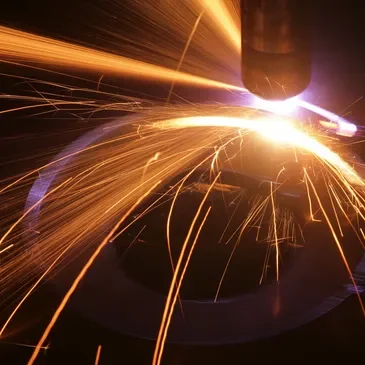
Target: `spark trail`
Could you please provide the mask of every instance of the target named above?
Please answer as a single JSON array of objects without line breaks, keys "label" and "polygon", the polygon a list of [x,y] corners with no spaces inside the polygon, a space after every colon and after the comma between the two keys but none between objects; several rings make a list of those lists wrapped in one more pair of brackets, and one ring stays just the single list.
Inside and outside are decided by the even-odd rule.
[{"label": "spark trail", "polygon": [[192,75],[136,60],[103,52],[88,48],[60,41],[5,27],[0,26],[0,56],[4,62],[13,60],[22,61],[26,63],[34,63],[44,65],[55,66],[64,68],[71,67],[77,70],[90,70],[99,73],[109,73],[121,76],[127,76],[149,80],[153,79],[163,82],[170,82],[209,87],[222,88],[236,90],[244,90],[243,88],[204,78]]},{"label": "spark trail", "polygon": [[[170,116],[160,119],[167,108],[151,110],[148,116],[134,118],[142,128],[143,139],[137,133],[125,134],[122,127],[117,135],[104,142],[80,151],[74,158],[74,162],[64,167],[57,180],[57,188],[40,201],[30,207],[21,219],[27,219],[32,210],[37,209],[42,204],[42,218],[40,222],[28,221],[40,234],[26,243],[28,250],[18,243],[20,235],[11,235],[12,227],[0,239],[5,244],[12,245],[13,259],[0,267],[2,291],[29,280],[29,273],[41,270],[34,262],[41,262],[46,276],[62,269],[61,259],[63,255],[63,266],[72,256],[77,255],[96,244],[95,238],[116,219],[118,211],[127,213],[161,181],[167,181],[181,171],[191,167],[192,171],[204,161],[209,166],[216,165],[219,160],[217,153],[222,153],[229,141],[242,138],[243,143],[249,138],[264,138],[270,144],[287,145],[289,149],[306,150],[317,160],[318,169],[328,166],[328,176],[334,175],[331,181],[338,181],[341,189],[336,189],[337,209],[341,209],[343,199],[351,203],[354,211],[361,209],[363,181],[356,171],[337,154],[316,137],[298,129],[293,121],[263,118],[259,113],[244,113],[243,108],[224,110],[225,115],[210,115],[212,108],[208,108],[207,114],[200,117],[193,116],[198,113],[202,114],[202,109],[190,108],[179,109],[178,113],[191,114],[191,117],[171,118],[172,110],[168,108]],[[174,268],[176,278],[171,285],[171,294],[162,325],[154,360],[154,365],[160,362],[174,305],[178,297],[178,291],[186,269],[181,270],[180,265]],[[48,336],[55,322],[81,279],[96,256],[94,254],[72,286],[46,330],[37,347],[30,362],[32,364]],[[287,218],[274,214],[274,237],[268,239],[276,243],[278,254],[280,245],[287,233],[278,227],[283,225],[282,220]],[[113,237],[119,223],[114,225],[108,237]],[[274,200],[275,194],[272,186],[268,202]],[[15,313],[13,312],[2,329],[2,333]],[[355,195],[357,199],[357,204],[352,203]],[[158,152],[159,158],[151,162]],[[103,247],[110,241],[103,240]],[[220,176],[218,171],[214,181]],[[94,253],[101,251],[100,246]],[[171,246],[171,237],[167,240]],[[103,164],[99,159],[102,154]],[[68,184],[72,178],[73,184]],[[49,164],[44,167],[52,168]],[[217,148],[222,143],[222,148]]]},{"label": "spark trail", "polygon": [[152,191],[160,182],[152,186],[146,193],[139,197],[129,210],[125,212],[125,213],[98,247],[83,268],[64,297],[62,301],[57,309],[38,343],[29,361],[28,360],[28,365],[32,365],[36,359],[47,338],[49,334],[70,298],[83,278],[86,274],[88,270],[104,247],[108,244],[110,240],[121,225],[129,216],[133,211]]},{"label": "spark trail", "polygon": [[203,0],[202,3],[204,7],[213,19],[214,22],[223,30],[223,34],[225,34],[227,39],[232,45],[235,51],[240,55],[241,47],[241,34],[239,26],[239,18],[232,2],[226,2],[222,0],[210,1],[212,0]]},{"label": "spark trail", "polygon": [[[0,194],[17,187],[28,188],[30,177],[35,173],[46,176],[53,168],[62,167],[49,188],[49,193],[29,207],[21,217],[0,239],[0,254],[10,254],[11,259],[0,263],[0,296],[5,294],[19,303],[1,328],[1,335],[26,299],[44,278],[57,273],[66,267],[68,263],[91,249],[93,253],[76,277],[40,339],[28,364],[33,364],[63,309],[99,253],[115,235],[118,228],[143,199],[147,197],[160,182],[167,182],[177,174],[187,170],[193,171],[202,165],[211,168],[212,182],[203,198],[204,202],[219,178],[221,161],[233,160],[241,149],[230,155],[226,146],[233,140],[241,140],[240,149],[248,140],[260,138],[279,148],[285,146],[295,153],[295,162],[300,162],[304,176],[303,188],[310,208],[310,219],[314,221],[314,213],[329,228],[355,288],[356,284],[334,228],[337,224],[340,232],[343,219],[357,232],[358,222],[364,220],[364,182],[362,177],[341,154],[335,152],[335,145],[319,133],[311,134],[306,130],[301,130],[294,121],[241,108],[218,108],[213,105],[176,107],[159,105],[153,104],[124,124],[107,141],[97,142],[30,172],[1,189]],[[197,69],[204,69],[210,78],[212,67],[201,63],[202,49],[230,66],[240,54],[239,20],[237,14],[237,2],[220,0],[188,1],[171,0],[168,7],[160,7],[157,1],[132,2],[141,11],[148,15],[145,20],[153,25],[157,41],[142,44],[152,50],[161,41],[163,57],[159,62],[152,56],[150,62],[138,60],[132,55],[122,56],[0,26],[0,57],[2,62],[20,63],[37,68],[67,68],[155,81],[181,84],[244,91],[241,87],[195,75]],[[268,205],[273,208],[270,232],[266,238],[269,250],[263,267],[267,265],[273,241],[276,249],[276,272],[279,279],[279,249],[288,236],[294,237],[294,233],[288,233],[292,222],[286,213],[276,210],[275,193],[282,183],[275,181],[268,196],[254,203],[250,214],[237,230],[240,236],[251,221],[259,226]],[[153,362],[158,365],[161,361],[170,323],[188,263],[204,223],[211,210],[209,206],[189,250],[188,242],[201,209],[201,205],[188,232],[179,261],[175,268],[169,251],[174,273],[159,332]],[[42,103],[43,97],[32,99],[41,105],[87,107],[94,112],[103,109],[121,109],[122,103],[98,104],[92,100],[61,100],[55,95],[49,95]],[[171,30],[180,35],[190,35],[184,50],[183,56],[161,36]],[[312,175],[321,180],[328,188],[325,195],[330,198],[336,219],[333,223],[323,201],[323,192],[317,191]],[[234,52],[219,52],[215,38],[208,38],[208,27],[218,30]],[[172,244],[169,225],[176,198],[182,190],[189,173],[180,181],[173,199],[166,229],[168,250]],[[13,231],[21,222],[38,234],[26,235]],[[303,102],[301,106],[315,111],[332,120],[333,116]],[[18,289],[29,283],[34,284],[26,296]],[[141,100],[123,104],[123,110],[129,110]],[[124,126],[139,125],[137,131],[127,132]],[[198,51],[198,58],[187,54],[190,48]],[[180,60],[178,64],[169,63],[164,58]],[[41,212],[39,220],[34,218],[34,211]],[[183,255],[187,252],[187,261],[182,265]],[[184,17],[176,10],[184,7]],[[138,217],[122,229],[123,233]],[[362,228],[358,239],[364,241]],[[161,15],[168,21],[161,25]],[[356,223],[352,223],[351,214],[356,217]],[[105,237],[101,243],[96,239],[101,236]],[[101,354],[99,346],[96,362]],[[179,71],[187,68],[191,73]]]}]

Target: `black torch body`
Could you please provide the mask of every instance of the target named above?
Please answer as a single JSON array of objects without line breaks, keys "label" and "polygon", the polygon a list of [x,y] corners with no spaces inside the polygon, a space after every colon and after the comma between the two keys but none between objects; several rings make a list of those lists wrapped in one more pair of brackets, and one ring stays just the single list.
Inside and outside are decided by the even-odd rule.
[{"label": "black torch body", "polygon": [[311,22],[310,0],[241,0],[242,42],[242,75],[244,86],[251,92],[262,98],[272,100],[284,100],[294,96],[304,91],[310,82],[311,72],[310,52]]}]

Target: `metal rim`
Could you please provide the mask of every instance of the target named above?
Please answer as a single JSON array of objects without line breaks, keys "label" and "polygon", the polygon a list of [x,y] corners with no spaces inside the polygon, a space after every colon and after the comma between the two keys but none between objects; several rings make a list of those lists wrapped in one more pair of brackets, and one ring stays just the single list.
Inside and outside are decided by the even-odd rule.
[{"label": "metal rim", "polygon": [[[244,342],[274,335],[296,327],[318,317],[339,304],[354,291],[347,285],[348,279],[336,254],[331,260],[329,248],[324,238],[320,247],[309,249],[286,277],[281,280],[280,285],[269,285],[251,295],[245,295],[216,302],[184,301],[184,319],[176,313],[171,324],[168,342],[199,344],[216,344]],[[114,248],[109,245],[99,257],[70,302],[71,307],[101,325],[118,332],[142,338],[152,339],[156,337],[165,301],[165,297],[140,286],[123,276],[117,264]],[[60,170],[70,162],[73,157],[64,157],[88,146],[122,126],[121,121],[114,121],[87,133],[64,149],[55,159],[65,158],[47,169],[34,183],[27,198],[26,209],[31,206],[45,195]],[[62,290],[67,277],[77,269],[77,265],[71,264],[66,271],[61,272],[52,282],[56,290]],[[272,313],[272,306],[277,297],[278,289],[280,293],[282,311],[279,316]],[[365,255],[354,271],[355,276],[365,277]],[[38,204],[29,217],[35,225],[42,206]],[[332,265],[323,276],[321,265],[324,259]],[[305,293],[303,288],[310,288],[312,294]],[[322,232],[322,238],[328,237],[328,233]],[[336,286],[333,279],[337,278]],[[312,262],[309,268],[308,262]]]}]

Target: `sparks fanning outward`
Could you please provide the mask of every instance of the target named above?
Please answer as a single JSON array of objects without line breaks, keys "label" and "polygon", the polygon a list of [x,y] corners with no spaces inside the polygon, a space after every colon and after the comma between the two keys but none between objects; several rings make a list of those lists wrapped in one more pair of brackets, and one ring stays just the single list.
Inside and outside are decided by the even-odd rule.
[{"label": "sparks fanning outward", "polygon": [[[221,179],[222,167],[236,158],[246,147],[248,140],[262,140],[280,150],[284,149],[285,161],[293,161],[300,166],[301,187],[308,206],[308,221],[320,221],[328,227],[354,287],[356,283],[341,245],[344,224],[349,224],[357,232],[360,241],[365,240],[361,224],[364,219],[364,182],[355,165],[358,161],[347,161],[343,154],[337,151],[338,143],[318,128],[310,129],[299,125],[294,119],[277,115],[277,110],[268,104],[262,105],[251,103],[245,107],[219,107],[210,105],[176,106],[150,103],[144,100],[119,96],[123,102],[107,103],[96,102],[90,98],[77,100],[44,94],[30,99],[32,108],[51,106],[74,108],[88,108],[93,112],[110,109],[141,111],[126,122],[121,119],[121,127],[113,137],[99,141],[74,153],[72,163],[65,164],[61,174],[52,182],[44,196],[27,208],[19,218],[11,222],[6,232],[0,239],[0,255],[7,256],[0,266],[1,293],[18,300],[14,310],[2,325],[0,335],[4,335],[14,316],[28,297],[44,279],[65,267],[68,261],[84,252],[92,251],[88,260],[73,282],[39,341],[29,362],[33,364],[63,309],[101,250],[136,221],[161,202],[161,196],[157,196],[143,212],[126,223],[139,204],[154,193],[157,186],[170,180],[179,173],[187,171],[186,176],[167,191],[172,197],[170,213],[166,225],[167,250],[171,250],[170,222],[176,198],[183,189],[189,176],[198,169],[210,169],[211,179],[188,231],[177,262],[170,261],[174,273],[166,301],[152,364],[160,364],[172,316],[186,269],[202,228],[211,211],[208,198]],[[30,67],[43,67],[54,66],[151,79],[173,84],[177,83],[244,91],[239,87],[193,74],[194,58],[178,58],[178,71],[149,62],[111,54],[7,28],[0,26],[0,55],[4,62],[12,63],[21,62]],[[190,8],[197,15],[191,25],[198,43],[189,45],[213,53],[207,42],[212,39],[206,37],[209,27],[221,27],[230,47],[239,54],[239,37],[235,7],[228,6],[222,1],[191,1]],[[254,202],[249,215],[244,218],[238,234],[258,222],[266,210],[272,209],[270,235],[266,238],[269,252],[275,255],[277,277],[279,281],[280,246],[287,235],[288,216],[275,206],[276,191],[286,184],[285,166],[272,179],[267,196]],[[28,173],[0,189],[3,196],[10,196],[19,189],[26,189],[34,174],[47,175],[47,168],[61,163],[71,156],[66,156]],[[325,127],[331,128],[334,123],[339,134],[352,134],[357,130],[354,126],[319,108],[298,100],[296,106],[307,108],[331,120]],[[153,10],[156,16],[164,15],[170,22],[168,26],[173,28],[177,19],[171,11],[177,3],[172,0],[170,11],[160,8],[151,0],[143,9]],[[234,64],[229,53],[223,51],[216,56],[224,62]],[[33,211],[41,211],[41,218],[36,221],[32,220]],[[30,283],[32,287],[25,293],[19,290]],[[255,107],[276,113],[260,113]],[[188,71],[179,71],[183,61]],[[229,146],[233,144],[237,147],[233,153]],[[26,226],[26,234],[18,229]],[[139,2],[134,2],[133,6],[139,7]]]},{"label": "sparks fanning outward", "polygon": [[[307,194],[310,211],[309,220],[324,220],[332,232],[334,241],[342,255],[340,240],[343,222],[350,218],[349,206],[361,220],[364,200],[362,179],[351,166],[329,147],[319,135],[313,136],[295,127],[295,122],[262,115],[249,109],[237,108],[218,110],[211,116],[212,108],[180,108],[179,113],[190,114],[190,117],[179,118],[163,117],[167,109],[157,107],[146,115],[133,118],[134,130],[128,134],[126,125],[116,137],[94,144],[78,152],[73,163],[67,166],[43,198],[27,208],[24,213],[1,238],[1,245],[11,253],[11,260],[1,267],[3,288],[21,287],[42,268],[43,273],[26,294],[15,292],[22,299],[1,329],[2,335],[16,312],[44,277],[61,269],[69,259],[94,246],[96,251],[76,280],[54,316],[39,344],[38,351],[43,347],[49,333],[65,305],[98,253],[109,241],[125,219],[118,218],[122,212],[132,212],[137,204],[162,181],[167,181],[180,172],[188,169],[187,177],[198,168],[210,168],[214,177],[188,234],[179,260],[176,264],[174,279],[171,285],[156,352],[155,363],[160,361],[170,319],[187,264],[183,259],[191,256],[190,236],[196,233],[195,246],[198,236],[195,227],[210,191],[219,180],[221,163],[236,158],[227,154],[227,146],[237,140],[242,149],[250,138],[262,138],[287,150],[288,160],[298,161],[302,165],[303,187]],[[272,188],[270,194],[252,208],[252,215],[243,218],[243,227],[248,228],[250,222],[256,221],[266,209],[273,208],[271,237],[267,237],[267,242],[272,242],[277,259],[277,274],[279,279],[280,244],[287,233],[281,221],[289,218],[275,209],[273,201],[277,187]],[[326,212],[323,201],[323,191],[317,191],[318,175],[328,186],[328,194],[334,202],[330,212]],[[32,234],[26,235],[27,242],[22,242],[23,236],[16,229],[22,222],[26,222]],[[42,209],[42,218],[36,222],[28,219],[32,211]],[[170,194],[177,195],[185,183],[184,179],[171,188]],[[13,188],[18,184],[22,184],[31,176],[28,174],[3,189]],[[144,212],[134,219],[140,218],[160,202],[159,195]],[[104,233],[107,238],[97,247],[97,238]],[[48,174],[45,166],[32,173]],[[278,175],[276,180],[281,187],[285,182]],[[338,219],[330,219],[334,210]],[[131,222],[125,227],[121,227],[122,233],[130,226]],[[62,164],[62,160],[56,160],[53,164]],[[178,114],[173,109],[167,114]],[[174,238],[169,236],[169,246]],[[346,256],[342,258],[347,266]]]}]

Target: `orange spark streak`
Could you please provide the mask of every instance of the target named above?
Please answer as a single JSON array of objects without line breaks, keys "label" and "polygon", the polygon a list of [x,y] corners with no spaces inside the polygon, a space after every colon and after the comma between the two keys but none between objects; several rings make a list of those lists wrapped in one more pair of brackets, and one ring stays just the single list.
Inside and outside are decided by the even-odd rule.
[{"label": "orange spark streak", "polygon": [[[1,114],[9,113],[22,110],[33,109],[41,107],[43,107],[46,105],[52,105],[48,102],[49,103],[44,102],[43,104],[32,105],[19,107],[0,111],[0,115]],[[64,101],[55,101],[53,106],[60,105],[88,105],[88,102],[84,102],[80,101],[76,102]]]},{"label": "orange spark streak", "polygon": [[234,20],[228,8],[227,4],[225,4],[223,0],[201,0],[206,10],[209,14],[220,26],[224,32],[227,39],[231,42],[234,47],[236,52],[240,54],[241,48],[241,33],[238,24]]},{"label": "orange spark streak", "polygon": [[[180,60],[176,69],[177,72],[179,72],[183,62],[188,49],[190,44],[197,29],[201,19],[204,13],[204,11],[202,11],[198,17],[194,25],[190,35],[188,39],[182,54],[180,58]],[[166,103],[168,103],[170,99],[175,85],[175,81],[173,81],[170,88],[169,93],[167,98]]]},{"label": "orange spark streak", "polygon": [[244,196],[244,194],[242,191],[239,201],[236,205],[233,212],[232,212],[231,216],[228,221],[227,224],[224,229],[218,242],[221,243],[227,230],[233,219],[237,211]]},{"label": "orange spark streak", "polygon": [[[295,146],[311,153],[327,164],[334,172],[343,176],[343,182],[348,185],[352,184],[365,187],[365,183],[353,168],[347,163],[336,153],[316,139],[296,128],[294,124],[288,120],[280,118],[258,118],[258,119],[231,117],[213,116],[205,117],[187,117],[172,119],[155,124],[156,127],[162,128],[207,127],[226,127],[242,129],[257,133],[269,141],[283,145]],[[349,190],[354,194],[353,188]]]},{"label": "orange spark streak", "polygon": [[221,277],[216,293],[214,300],[214,302],[216,302],[218,298],[221,288],[224,279],[230,263],[232,259],[236,249],[237,248],[243,234],[243,233],[247,227],[261,210],[262,210],[266,203],[266,198],[264,202],[263,202],[250,212],[249,213],[246,219],[242,225],[236,229],[234,233],[231,236],[225,243],[226,244],[233,238],[236,233],[240,230],[240,232],[230,255],[225,266],[225,268]]},{"label": "orange spark streak", "polygon": [[83,234],[87,232],[88,228],[87,228],[73,240],[56,258],[49,266],[47,269],[28,291],[26,293],[22,299],[11,313],[6,321],[2,327],[0,331],[0,338],[13,318],[20,308],[41,282],[55,266],[64,255],[75,243]]},{"label": "orange spark streak", "polygon": [[49,196],[58,190],[72,180],[72,178],[69,178],[46,194],[39,200],[34,204],[17,220],[7,231],[2,237],[0,240],[0,245],[3,244],[3,243],[8,236],[19,223],[35,208],[40,204]]},{"label": "orange spark streak", "polygon": [[[171,267],[174,274],[175,268],[175,266],[173,260],[171,248],[171,240],[170,231],[171,221],[172,215],[176,200],[184,184],[188,178],[195,171],[206,161],[212,156],[208,156],[207,158],[202,161],[197,165],[187,174],[185,176],[182,180],[177,189],[173,199],[170,207],[166,225],[166,231],[167,245],[169,256]],[[181,311],[182,315],[183,313],[183,308],[182,303],[179,298],[179,303]]]},{"label": "orange spark streak", "polygon": [[[0,254],[4,253],[5,252],[14,246],[15,245],[11,244],[10,245],[1,250],[0,249]],[[1,337],[1,332],[0,335]]]},{"label": "orange spark streak", "polygon": [[[186,174],[179,184],[178,188],[175,194],[170,207],[168,217],[167,219],[166,232],[167,243],[170,261],[173,271],[174,269],[174,265],[172,257],[171,248],[170,228],[171,224],[171,220],[173,211],[176,201],[178,195],[187,179],[201,166],[213,156],[217,153],[214,152],[214,153],[210,155],[206,158],[204,159],[198,164],[188,173]],[[225,144],[226,145],[233,141],[236,137],[235,137],[231,139]]]},{"label": "orange spark streak", "polygon": [[360,231],[365,242],[365,236],[364,232],[362,228],[360,228]]},{"label": "orange spark streak", "polygon": [[307,177],[317,201],[324,216],[333,237],[336,243],[338,249],[347,271],[350,277],[350,279],[354,287],[359,300],[360,305],[364,315],[365,315],[365,308],[359,291],[355,280],[353,276],[352,272],[345,255],[342,248],[341,244],[333,227],[331,221],[328,216],[323,206],[320,198],[314,185],[307,172],[305,168],[304,167],[304,172]]},{"label": "orange spark streak", "polygon": [[360,228],[360,232],[362,233],[364,240],[361,238],[358,232],[350,218],[343,208],[338,196],[337,195],[334,189],[330,183],[329,187],[340,209],[347,221],[353,230],[353,231],[357,237],[363,248],[365,249],[365,246],[363,241],[365,241],[365,237],[364,237],[362,228]]},{"label": "orange spark streak", "polygon": [[[329,188],[330,185],[328,184],[326,184],[326,188],[329,196],[332,207],[333,212],[334,212],[337,224],[341,237],[344,237],[343,231],[341,225],[337,211],[335,206],[334,201]],[[338,203],[337,199],[336,202]]]},{"label": "orange spark streak", "polygon": [[147,171],[148,167],[158,160],[160,156],[160,152],[156,152],[155,155],[148,160],[144,168],[142,173],[141,182],[143,183],[144,178]]},{"label": "orange spark streak", "polygon": [[178,82],[186,84],[239,90],[243,91],[242,87],[234,86],[185,73],[179,72],[163,67],[92,49],[65,42],[60,41],[9,28],[0,25],[0,55],[7,58],[65,67],[71,67],[77,69],[86,69],[101,73],[110,73],[140,78],[153,79],[171,82]]},{"label": "orange spark streak", "polygon": [[[9,345],[20,346],[20,347],[35,348],[35,346],[34,345],[19,343],[13,342],[1,341],[1,343]],[[47,350],[51,347],[48,345],[42,347],[43,350]]]},{"label": "orange spark streak", "polygon": [[169,322],[168,324],[169,312],[174,309],[169,307],[171,306],[173,292],[176,285],[177,277],[181,267],[183,259],[187,246],[189,240],[197,220],[204,205],[214,185],[218,179],[221,173],[218,173],[216,177],[207,191],[200,204],[195,215],[181,250],[180,254],[170,286],[168,295],[166,301],[160,328],[158,335],[152,364],[155,365],[159,365],[161,360],[163,349],[164,349],[165,339],[167,335],[168,328]]},{"label": "orange spark streak", "polygon": [[62,157],[52,161],[51,162],[46,164],[39,168],[37,168],[23,175],[19,178],[6,186],[0,190],[0,194],[8,190],[12,187],[16,185],[20,182],[24,180],[28,177],[34,174],[38,173],[43,170],[71,157],[75,156],[87,151],[109,144],[116,142],[116,141],[126,139],[125,135],[123,137],[103,142],[93,145],[81,150],[78,150],[74,152]]},{"label": "orange spark streak", "polygon": [[179,296],[180,289],[188,266],[193,252],[200,235],[202,229],[211,210],[211,205],[207,210],[199,227],[195,238],[190,249],[184,266],[178,283],[177,282],[177,287],[172,303],[170,307],[170,311],[166,322],[166,327],[164,336],[162,342],[161,350],[158,361],[158,365],[160,364],[163,353],[164,347],[166,340],[168,329],[170,325],[174,309],[177,299]]},{"label": "orange spark streak", "polygon": [[102,347],[100,344],[97,349],[97,351],[95,361],[95,365],[98,365],[100,360],[100,356]]},{"label": "orange spark streak", "polygon": [[304,181],[306,185],[306,189],[308,200],[309,207],[310,217],[313,222],[322,222],[319,220],[314,218],[313,210],[312,201],[310,193],[310,191],[306,175],[304,175]]},{"label": "orange spark streak", "polygon": [[156,188],[160,181],[155,184],[133,204],[113,228],[111,231],[98,247],[78,275],[74,281],[72,285],[65,295],[59,306],[55,312],[52,318],[39,341],[27,365],[32,365],[36,359],[44,343],[59,317],[72,295],[75,291],[81,281],[104,247],[108,244],[110,239],[118,229],[122,223],[126,220],[136,207]]},{"label": "orange spark streak", "polygon": [[[134,219],[126,228],[128,228],[139,219],[149,212],[154,208],[152,207],[156,207],[157,203],[162,200],[165,196],[175,188],[180,182],[179,182],[173,186],[164,194],[159,197]],[[111,240],[112,242],[124,232],[124,230],[111,238]]]},{"label": "orange spark streak", "polygon": [[276,216],[275,206],[274,199],[273,184],[271,181],[270,186],[270,191],[271,201],[273,216],[273,223],[274,235],[276,254],[276,281],[279,281],[279,246],[277,233]]}]

